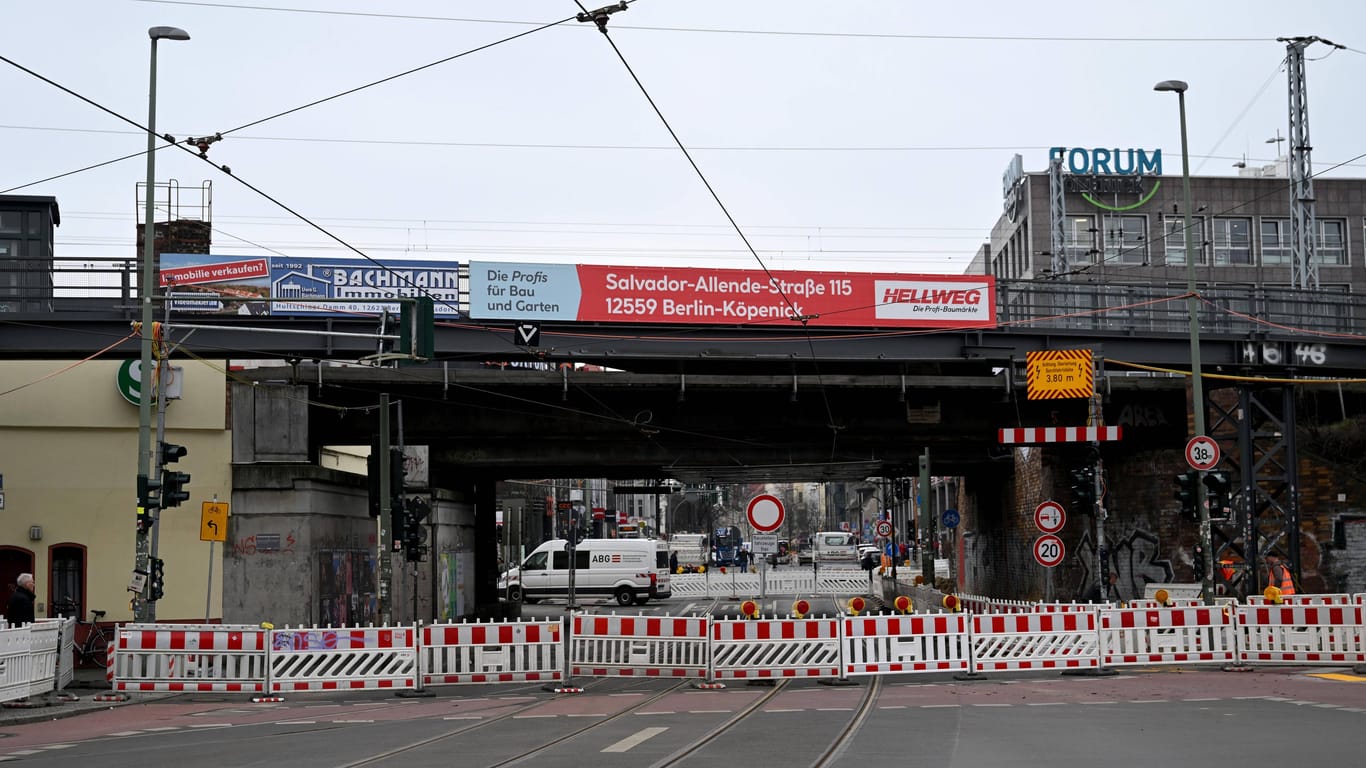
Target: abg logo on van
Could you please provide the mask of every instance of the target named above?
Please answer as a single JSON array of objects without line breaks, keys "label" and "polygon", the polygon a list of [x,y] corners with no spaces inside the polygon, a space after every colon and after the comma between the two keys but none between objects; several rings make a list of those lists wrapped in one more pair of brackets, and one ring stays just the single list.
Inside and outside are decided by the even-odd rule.
[{"label": "abg logo on van", "polygon": [[610,554],[602,553],[591,555],[590,560],[591,563],[619,563],[623,560],[620,554]]}]

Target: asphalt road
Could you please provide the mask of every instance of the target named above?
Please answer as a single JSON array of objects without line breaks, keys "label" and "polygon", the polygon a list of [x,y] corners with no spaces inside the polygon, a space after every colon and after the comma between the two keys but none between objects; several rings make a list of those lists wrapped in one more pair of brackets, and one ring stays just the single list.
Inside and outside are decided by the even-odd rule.
[{"label": "asphalt road", "polygon": [[388,692],[301,694],[275,704],[252,704],[246,696],[209,694],[165,696],[42,723],[0,724],[0,760],[36,766],[98,765],[112,768],[185,763],[235,768],[267,764],[297,766],[496,766],[522,763],[547,768],[593,765],[603,768],[705,764],[962,767],[1037,766],[1060,768],[1226,764],[1237,756],[1254,756],[1259,764],[1302,764],[1323,759],[1358,764],[1366,720],[1366,678],[1338,669],[1262,669],[1244,672],[1156,666],[1105,677],[1028,673],[959,680],[943,674],[861,678],[846,686],[794,681],[768,686],[733,684],[722,690],[698,690],[683,682],[653,679],[577,679],[583,694],[554,694],[532,684],[448,686],[425,698],[402,698]]}]

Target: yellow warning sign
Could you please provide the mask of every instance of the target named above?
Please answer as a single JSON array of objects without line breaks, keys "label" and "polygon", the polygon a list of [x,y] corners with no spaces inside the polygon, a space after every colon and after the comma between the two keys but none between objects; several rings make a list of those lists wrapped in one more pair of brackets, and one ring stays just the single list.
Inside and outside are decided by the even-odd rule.
[{"label": "yellow warning sign", "polygon": [[203,502],[201,514],[201,526],[200,537],[201,541],[226,542],[226,528],[229,511],[229,503],[217,502]]},{"label": "yellow warning sign", "polygon": [[1054,399],[1091,398],[1094,393],[1094,379],[1091,349],[1074,350],[1046,350],[1027,353],[1027,400]]}]

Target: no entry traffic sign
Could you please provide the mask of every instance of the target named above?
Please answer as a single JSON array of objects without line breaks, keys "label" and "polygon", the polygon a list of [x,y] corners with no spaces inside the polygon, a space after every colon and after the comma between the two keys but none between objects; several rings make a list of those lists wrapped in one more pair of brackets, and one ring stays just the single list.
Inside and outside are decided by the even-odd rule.
[{"label": "no entry traffic sign", "polygon": [[1059,565],[1063,560],[1065,553],[1065,547],[1062,541],[1056,536],[1049,534],[1039,537],[1034,544],[1033,549],[1034,558],[1042,566],[1050,568]]},{"label": "no entry traffic sign", "polygon": [[1220,457],[1220,449],[1217,442],[1208,436],[1198,435],[1189,440],[1185,448],[1185,454],[1188,464],[1194,469],[1201,471],[1213,469],[1219,463]]},{"label": "no entry traffic sign", "polygon": [[751,527],[760,532],[767,533],[776,531],[782,524],[784,519],[784,508],[782,502],[777,497],[767,494],[762,494],[753,498],[749,503],[747,509],[747,517]]},{"label": "no entry traffic sign", "polygon": [[1039,531],[1046,534],[1053,534],[1059,532],[1064,527],[1066,520],[1066,514],[1064,509],[1057,501],[1047,500],[1038,505],[1034,512],[1034,522]]}]

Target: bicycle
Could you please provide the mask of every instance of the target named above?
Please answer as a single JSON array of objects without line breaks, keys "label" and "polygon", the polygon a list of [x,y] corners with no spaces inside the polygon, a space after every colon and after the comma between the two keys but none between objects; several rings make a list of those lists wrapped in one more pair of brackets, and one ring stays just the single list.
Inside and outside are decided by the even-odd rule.
[{"label": "bicycle", "polygon": [[[99,623],[107,613],[106,611],[90,609],[91,620],[87,621],[76,618],[76,627],[86,627],[83,641],[73,644],[73,653],[77,665],[87,665],[102,669],[106,668],[109,641],[109,637]],[[73,602],[57,604],[59,613],[74,612],[76,607]],[[81,633],[77,631],[78,638]]]}]

